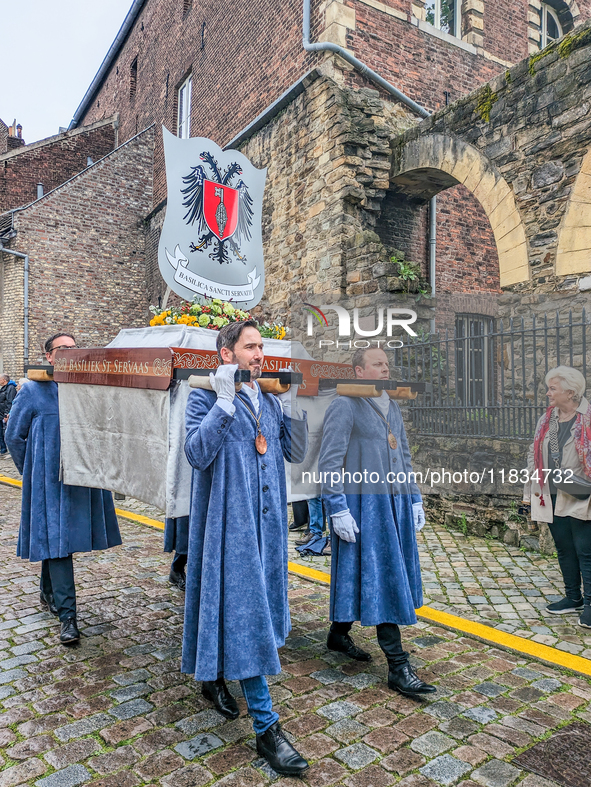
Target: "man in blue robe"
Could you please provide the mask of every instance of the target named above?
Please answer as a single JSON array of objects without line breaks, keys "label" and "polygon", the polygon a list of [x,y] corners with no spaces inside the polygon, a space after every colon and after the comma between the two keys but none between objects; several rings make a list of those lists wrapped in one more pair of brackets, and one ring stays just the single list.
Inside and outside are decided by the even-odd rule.
[{"label": "man in blue robe", "polygon": [[[6,442],[16,466],[23,477],[21,518],[17,551],[17,555],[32,562],[42,561],[40,596],[41,603],[60,618],[61,624],[60,641],[70,645],[79,639],[76,617],[76,599],[72,555],[76,552],[86,552],[108,548],[122,544],[111,493],[103,490],[65,485],[60,480],[60,440],[58,398],[58,386],[54,381],[40,382],[29,381],[15,398],[6,429]],[[45,343],[47,361],[52,365],[57,350],[76,347],[75,339],[69,334],[55,334]]]},{"label": "man in blue robe", "polygon": [[[416,532],[424,525],[425,519],[421,495],[412,475],[411,457],[399,407],[384,390],[378,398],[338,396],[328,409],[325,417],[318,470],[324,474],[323,497],[333,529],[330,610],[331,627],[327,641],[328,648],[360,661],[369,661],[372,656],[355,646],[349,634],[353,621],[360,621],[363,626],[376,626],[378,642],[387,659],[389,667],[388,686],[407,696],[416,697],[434,692],[436,688],[423,682],[414,672],[402,647],[399,625],[416,624],[415,609],[422,606],[422,587]],[[351,362],[358,379],[389,379],[389,365],[386,353],[378,348],[356,351]]]},{"label": "man in blue robe", "polygon": [[[307,448],[307,422],[292,407],[293,390],[279,396],[262,393],[255,379],[260,376],[263,362],[263,342],[255,321],[249,321],[228,324],[219,333],[216,346],[222,364],[210,378],[213,391],[197,389],[190,393],[186,414],[186,457],[193,468],[182,670],[203,681],[202,692],[226,718],[236,718],[239,710],[223,679],[239,680],[256,733],[257,752],[281,775],[301,775],[309,766],[282,734],[264,675],[281,673],[277,649],[283,646],[291,627],[287,595],[287,505],[284,461],[303,462]],[[250,369],[251,382],[235,393],[234,376],[236,369]]]}]

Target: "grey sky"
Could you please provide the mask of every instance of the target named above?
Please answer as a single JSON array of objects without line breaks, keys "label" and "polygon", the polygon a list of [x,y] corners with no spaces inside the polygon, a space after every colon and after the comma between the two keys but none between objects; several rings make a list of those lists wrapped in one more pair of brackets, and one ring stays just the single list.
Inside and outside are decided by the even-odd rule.
[{"label": "grey sky", "polygon": [[23,136],[28,143],[56,134],[60,126],[67,126],[115,37],[133,0],[31,0],[21,0],[21,2],[2,2],[1,20],[2,42],[0,48],[0,61],[4,75],[0,89],[0,118],[10,126],[15,118],[23,127]]}]

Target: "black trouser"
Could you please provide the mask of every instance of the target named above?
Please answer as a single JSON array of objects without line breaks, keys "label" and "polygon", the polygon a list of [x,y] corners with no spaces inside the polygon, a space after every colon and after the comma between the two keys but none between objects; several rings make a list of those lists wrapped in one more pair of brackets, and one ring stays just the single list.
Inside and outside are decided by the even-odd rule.
[{"label": "black trouser", "polygon": [[309,513],[307,499],[302,501],[294,501],[292,504],[292,508],[294,525],[305,526],[309,524]]},{"label": "black trouser", "polygon": [[187,563],[187,554],[176,552],[171,565],[171,571],[174,571],[181,574],[184,570]]},{"label": "black trouser", "polygon": [[[389,623],[384,623],[376,625],[376,630],[378,642],[387,659],[389,666],[393,668],[402,665],[408,661],[408,653],[404,651],[402,645],[400,628],[397,624]],[[352,628],[353,622],[331,622],[331,631],[338,635],[347,635]]]},{"label": "black trouser", "polygon": [[72,554],[67,557],[42,560],[42,566],[40,587],[45,596],[52,594],[57,608],[60,621],[76,616],[76,598]]},{"label": "black trouser", "polygon": [[591,605],[591,522],[568,517],[562,517],[554,515],[554,521],[549,526],[556,546],[558,561],[563,576],[566,597],[575,602],[581,598],[581,581],[582,579],[584,604]]},{"label": "black trouser", "polygon": [[6,424],[4,423],[3,416],[0,415],[0,454],[4,454],[8,452],[7,446],[5,442],[4,436],[5,432]]}]

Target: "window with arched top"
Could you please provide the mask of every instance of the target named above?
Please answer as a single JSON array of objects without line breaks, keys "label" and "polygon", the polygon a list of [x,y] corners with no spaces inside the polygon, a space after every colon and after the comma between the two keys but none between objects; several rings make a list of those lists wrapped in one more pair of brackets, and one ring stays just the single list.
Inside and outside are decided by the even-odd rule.
[{"label": "window with arched top", "polygon": [[553,41],[561,38],[564,33],[562,25],[557,13],[548,3],[542,3],[541,10],[541,29],[540,48],[544,48]]}]

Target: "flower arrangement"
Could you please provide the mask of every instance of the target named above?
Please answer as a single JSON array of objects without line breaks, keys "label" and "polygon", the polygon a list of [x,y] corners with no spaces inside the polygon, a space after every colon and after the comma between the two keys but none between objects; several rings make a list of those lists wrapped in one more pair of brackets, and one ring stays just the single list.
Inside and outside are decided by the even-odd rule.
[{"label": "flower arrangement", "polygon": [[[218,331],[223,327],[231,322],[239,322],[254,319],[251,314],[219,299],[214,299],[209,303],[202,303],[197,300],[190,302],[184,301],[179,304],[166,309],[150,306],[150,310],[154,315],[150,321],[150,326],[181,324],[205,328]],[[264,338],[285,339],[288,329],[279,323],[270,323],[266,321],[258,327]]]}]

